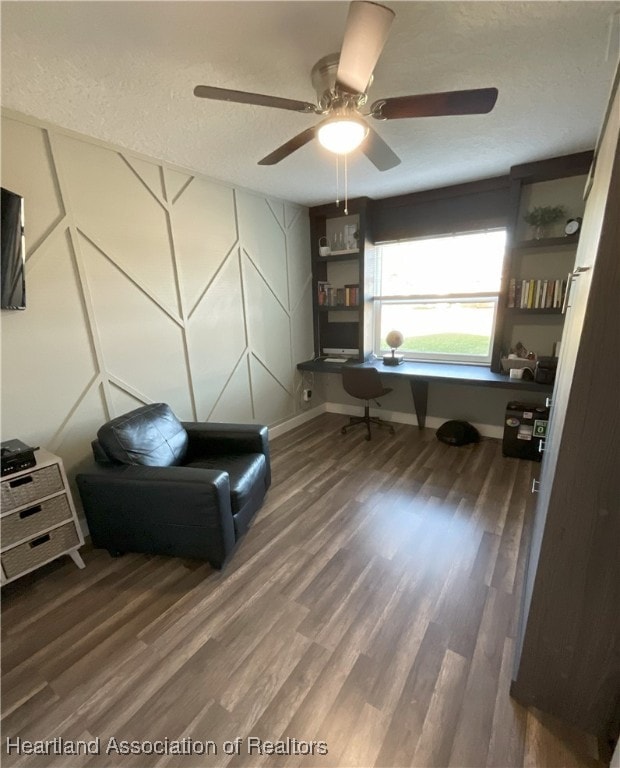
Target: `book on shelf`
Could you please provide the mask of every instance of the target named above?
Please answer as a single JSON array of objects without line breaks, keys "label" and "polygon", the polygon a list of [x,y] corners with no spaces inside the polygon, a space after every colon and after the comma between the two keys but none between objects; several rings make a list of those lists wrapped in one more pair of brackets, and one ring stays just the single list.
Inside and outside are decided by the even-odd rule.
[{"label": "book on shelf", "polygon": [[507,303],[507,308],[526,309],[558,309],[562,307],[566,286],[566,280],[557,279],[519,280],[513,278],[509,280]]},{"label": "book on shelf", "polygon": [[509,281],[508,291],[508,295],[507,308],[515,308],[516,282],[515,278],[511,278]]},{"label": "book on shelf", "polygon": [[349,307],[358,306],[359,302],[359,284],[348,284],[344,286],[345,296],[345,306]]}]

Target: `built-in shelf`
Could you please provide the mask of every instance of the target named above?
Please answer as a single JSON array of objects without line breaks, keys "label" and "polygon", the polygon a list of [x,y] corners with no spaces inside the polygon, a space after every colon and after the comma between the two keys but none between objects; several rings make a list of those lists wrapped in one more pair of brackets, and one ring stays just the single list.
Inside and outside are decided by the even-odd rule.
[{"label": "built-in shelf", "polygon": [[[370,201],[367,197],[349,200],[349,213],[344,215],[341,207],[333,203],[310,208],[310,221],[312,262],[314,334],[314,350],[317,357],[326,349],[347,349],[358,350],[353,357],[360,362],[370,354],[372,343],[371,324],[367,315],[368,305],[365,292],[374,282],[374,259],[368,249],[371,245],[368,233],[367,220]],[[320,249],[329,244],[332,249],[328,256],[319,256]],[[319,290],[323,282],[329,285],[323,291]],[[329,304],[321,303],[329,296]]]},{"label": "built-in shelf", "polygon": [[562,311],[561,308],[521,308],[509,307],[505,309],[507,314],[522,315],[562,315]]},{"label": "built-in shelf", "polygon": [[576,245],[578,241],[578,236],[564,236],[562,237],[546,238],[522,240],[518,242],[513,246],[513,250],[543,249],[547,248]]},{"label": "built-in shelf", "polygon": [[332,252],[329,256],[321,257],[320,256],[315,258],[315,263],[324,263],[344,261],[354,261],[358,259],[359,255],[359,251],[344,251],[342,252]]}]

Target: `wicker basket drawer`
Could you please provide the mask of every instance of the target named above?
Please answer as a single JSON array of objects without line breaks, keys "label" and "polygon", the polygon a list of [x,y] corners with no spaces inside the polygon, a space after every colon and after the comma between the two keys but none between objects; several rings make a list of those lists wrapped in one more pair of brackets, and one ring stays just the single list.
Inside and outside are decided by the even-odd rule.
[{"label": "wicker basket drawer", "polygon": [[73,521],[32,539],[2,554],[1,559],[3,569],[9,579],[27,571],[81,544]]},{"label": "wicker basket drawer", "polygon": [[66,494],[62,494],[7,516],[0,520],[1,544],[3,548],[19,541],[36,535],[63,521],[71,519],[72,515]]},{"label": "wicker basket drawer", "polygon": [[63,482],[58,465],[57,464],[34,470],[29,473],[13,479],[7,479],[1,483],[1,493],[0,502],[4,511],[16,508],[57,492],[63,489]]}]

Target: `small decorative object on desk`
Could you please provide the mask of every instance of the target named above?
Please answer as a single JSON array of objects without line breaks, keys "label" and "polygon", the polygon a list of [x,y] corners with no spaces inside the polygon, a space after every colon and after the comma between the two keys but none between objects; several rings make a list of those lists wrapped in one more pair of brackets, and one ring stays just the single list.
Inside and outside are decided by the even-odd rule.
[{"label": "small decorative object on desk", "polygon": [[521,358],[527,358],[529,353],[522,343],[519,340],[515,346],[514,350],[511,350],[511,355],[515,355]]},{"label": "small decorative object on desk", "polygon": [[563,218],[566,214],[564,206],[537,206],[532,209],[527,211],[523,217],[525,222],[534,228],[534,239],[540,239],[547,236],[547,228],[551,225]]},{"label": "small decorative object on desk", "polygon": [[501,357],[501,365],[504,373],[509,373],[514,369],[521,369],[529,367],[533,369],[535,365],[535,361],[528,360],[527,358],[523,358],[512,355],[510,357]]},{"label": "small decorative object on desk", "polygon": [[386,342],[392,349],[391,354],[383,355],[383,365],[396,366],[404,362],[404,354],[395,354],[395,349],[401,346],[404,341],[404,336],[400,331],[392,330],[386,336]]},{"label": "small decorative object on desk", "polygon": [[510,378],[528,378],[523,373],[517,372],[528,367],[533,375],[534,364],[533,364],[536,359],[536,354],[532,351],[528,351],[519,340],[511,351],[507,358],[502,356],[501,361],[502,368],[505,372],[509,372]]}]

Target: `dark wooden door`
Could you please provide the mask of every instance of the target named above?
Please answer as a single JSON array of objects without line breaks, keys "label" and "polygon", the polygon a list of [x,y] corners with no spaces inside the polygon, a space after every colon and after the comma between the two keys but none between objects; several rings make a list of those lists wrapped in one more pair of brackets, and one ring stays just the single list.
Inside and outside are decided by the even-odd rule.
[{"label": "dark wooden door", "polygon": [[598,147],[595,174],[586,207],[563,336],[548,437],[541,470],[540,487],[526,579],[512,693],[522,703],[536,707],[567,720],[607,742],[617,736],[620,714],[620,300],[620,151],[619,146],[620,98],[616,89],[607,125]]}]

